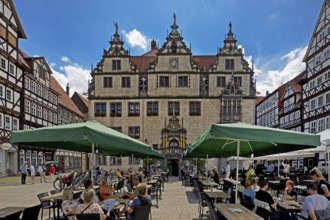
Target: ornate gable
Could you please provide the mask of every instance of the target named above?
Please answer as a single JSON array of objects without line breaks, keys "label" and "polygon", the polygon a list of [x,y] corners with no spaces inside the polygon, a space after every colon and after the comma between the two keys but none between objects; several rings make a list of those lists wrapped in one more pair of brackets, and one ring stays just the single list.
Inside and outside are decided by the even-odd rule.
[{"label": "ornate gable", "polygon": [[115,23],[115,28],[116,28],[114,36],[113,34],[113,38],[111,37],[110,43],[110,47],[108,51],[104,51],[104,55],[102,56],[107,56],[120,57],[129,56],[129,52],[128,51],[124,49],[123,44],[124,46],[124,43],[121,38],[119,34],[118,33],[118,25],[119,24]]},{"label": "ornate gable", "polygon": [[224,47],[219,49],[219,51],[218,55],[243,55],[242,49],[237,47],[236,42],[237,44],[236,35],[235,37],[232,31],[232,25],[230,21],[229,27],[229,31],[225,40],[224,41]]},{"label": "ornate gable", "polygon": [[325,0],[323,4],[318,18],[311,38],[305,55],[303,59],[303,63],[308,61],[310,57],[313,57],[313,54],[324,45],[328,42],[330,41],[330,35],[327,34],[328,30],[324,30],[325,27],[329,24],[330,18],[330,2],[329,0]]},{"label": "ornate gable", "polygon": [[158,53],[161,54],[191,54],[191,52],[189,48],[188,49],[186,45],[183,41],[183,38],[178,31],[178,27],[179,27],[176,23],[176,16],[174,12],[173,18],[174,20],[172,26],[171,24],[171,29],[172,29],[170,33],[166,38],[166,42],[163,45],[159,50]]}]

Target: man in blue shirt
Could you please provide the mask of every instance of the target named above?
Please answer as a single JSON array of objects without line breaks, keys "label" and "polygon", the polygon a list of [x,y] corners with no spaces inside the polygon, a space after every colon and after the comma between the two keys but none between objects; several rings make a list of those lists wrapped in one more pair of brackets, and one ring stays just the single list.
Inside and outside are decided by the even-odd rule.
[{"label": "man in blue shirt", "polygon": [[314,210],[320,210],[330,208],[330,202],[325,196],[317,194],[317,192],[318,188],[316,184],[312,183],[307,185],[307,193],[309,194],[305,199],[304,203],[302,205],[302,210],[300,214],[306,218],[315,219],[317,219],[315,215]]},{"label": "man in blue shirt", "polygon": [[139,195],[135,197],[132,201],[132,203],[129,203],[128,206],[127,211],[130,215],[130,220],[135,220],[134,209],[137,206],[141,206],[151,204],[151,199],[149,195],[146,195],[147,189],[146,184],[144,183],[142,183],[138,185],[137,188]]},{"label": "man in blue shirt", "polygon": [[21,174],[21,184],[25,184],[26,182],[26,176],[28,168],[27,162],[23,162],[23,163],[20,168]]}]

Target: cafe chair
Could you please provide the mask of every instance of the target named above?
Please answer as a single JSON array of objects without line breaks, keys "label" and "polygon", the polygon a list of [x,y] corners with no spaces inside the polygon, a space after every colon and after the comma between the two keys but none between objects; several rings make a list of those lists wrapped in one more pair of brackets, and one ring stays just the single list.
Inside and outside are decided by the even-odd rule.
[{"label": "cafe chair", "polygon": [[100,214],[98,213],[86,213],[84,214],[76,214],[76,216],[77,220],[100,220]]},{"label": "cafe chair", "polygon": [[22,212],[23,211],[19,211],[17,212],[6,216],[6,217],[0,219],[7,220],[19,220],[20,216]]},{"label": "cafe chair", "polygon": [[151,212],[151,208],[152,204],[148,204],[146,205],[140,206],[136,206],[134,209],[134,211],[135,219],[140,220],[140,219],[143,220],[152,220]]},{"label": "cafe chair", "polygon": [[251,198],[251,197],[244,195],[243,194],[244,198],[244,201],[243,206],[252,211],[253,210],[255,205],[254,204],[254,203]]},{"label": "cafe chair", "polygon": [[40,204],[38,204],[38,205],[27,208],[26,207],[23,211],[23,214],[21,220],[38,220],[39,213],[42,205]]},{"label": "cafe chair", "polygon": [[205,207],[207,207],[207,198],[206,200],[205,196],[202,195],[200,190],[198,190],[198,195],[199,203],[198,210],[200,218],[203,218],[204,208]]},{"label": "cafe chair", "polygon": [[43,213],[44,209],[48,209],[49,211],[49,217],[50,219],[51,210],[53,210],[53,217],[55,217],[55,207],[57,206],[55,206],[53,201],[51,200],[44,200],[40,199],[42,198],[49,195],[48,192],[45,192],[37,194],[37,196],[42,206],[41,207],[41,220],[43,220]]},{"label": "cafe chair", "polygon": [[268,203],[261,201],[257,199],[254,199],[254,206],[255,204],[253,211],[255,213],[261,217],[265,219],[263,220],[269,220],[271,215],[272,214],[271,209]]},{"label": "cafe chair", "polygon": [[218,217],[217,213],[212,205],[209,201],[207,201],[207,205],[209,210],[209,219],[212,220],[219,220],[219,215]]},{"label": "cafe chair", "polygon": [[119,192],[120,191],[121,192],[124,186],[125,180],[126,179],[124,179],[120,180],[117,184],[116,183],[114,187],[115,191],[115,192]]}]

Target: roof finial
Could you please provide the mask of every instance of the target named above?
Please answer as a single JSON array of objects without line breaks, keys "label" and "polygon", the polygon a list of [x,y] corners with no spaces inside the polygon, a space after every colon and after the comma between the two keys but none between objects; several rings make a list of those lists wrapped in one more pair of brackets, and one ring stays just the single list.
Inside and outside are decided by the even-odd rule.
[{"label": "roof finial", "polygon": [[176,14],[174,12],[173,15],[174,23],[172,24],[176,25]]},{"label": "roof finial", "polygon": [[232,23],[230,21],[229,26],[229,32],[232,33]]},{"label": "roof finial", "polygon": [[116,34],[118,34],[118,24],[119,23],[115,22],[114,23],[116,30]]}]

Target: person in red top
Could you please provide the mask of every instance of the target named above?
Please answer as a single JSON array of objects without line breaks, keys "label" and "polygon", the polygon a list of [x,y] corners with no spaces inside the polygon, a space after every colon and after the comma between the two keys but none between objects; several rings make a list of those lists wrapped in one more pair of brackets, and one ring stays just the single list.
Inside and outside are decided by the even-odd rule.
[{"label": "person in red top", "polygon": [[53,183],[56,179],[56,175],[55,177],[56,171],[54,164],[51,164],[50,169],[49,167],[49,171],[51,178],[51,179]]}]

